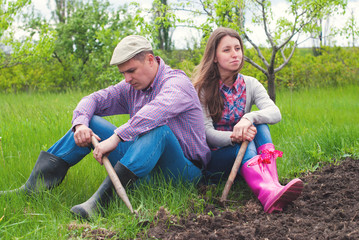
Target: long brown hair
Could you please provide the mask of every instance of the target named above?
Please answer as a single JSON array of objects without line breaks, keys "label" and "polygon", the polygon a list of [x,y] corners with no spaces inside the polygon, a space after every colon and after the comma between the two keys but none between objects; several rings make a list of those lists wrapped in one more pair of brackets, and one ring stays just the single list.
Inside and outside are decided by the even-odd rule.
[{"label": "long brown hair", "polygon": [[[218,45],[223,37],[228,36],[233,37],[238,39],[240,43],[243,52],[243,44],[242,40],[239,35],[235,30],[228,28],[220,27],[213,31],[208,40],[207,43],[204,54],[199,65],[195,69],[193,76],[193,83],[198,93],[199,98],[203,105],[208,107],[210,115],[215,122],[219,121],[222,115],[222,112],[224,108],[224,103],[222,98],[220,94],[219,85],[220,75],[217,64],[214,61],[216,56],[216,52]],[[242,54],[241,64],[236,72],[233,73],[235,78],[239,72],[242,68],[244,63],[244,54]]]}]

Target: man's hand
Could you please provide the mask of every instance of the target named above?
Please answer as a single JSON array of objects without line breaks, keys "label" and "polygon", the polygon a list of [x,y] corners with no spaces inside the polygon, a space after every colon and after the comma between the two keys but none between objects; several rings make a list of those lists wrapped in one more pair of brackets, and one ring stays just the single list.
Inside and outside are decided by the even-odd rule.
[{"label": "man's hand", "polygon": [[112,135],[112,136],[105,140],[99,143],[94,150],[93,153],[94,158],[102,165],[103,164],[102,159],[103,156],[106,156],[116,148],[121,141],[119,137],[115,134]]},{"label": "man's hand", "polygon": [[256,128],[255,127],[249,120],[245,118],[241,118],[241,120],[234,126],[232,135],[231,136],[232,142],[236,142],[239,143],[247,140],[249,142],[253,140],[257,132]]},{"label": "man's hand", "polygon": [[81,147],[86,147],[90,146],[92,141],[91,140],[92,135],[94,135],[98,141],[102,140],[95,134],[93,132],[90,128],[85,125],[81,124],[76,126],[75,127],[74,139],[76,144],[77,145]]}]

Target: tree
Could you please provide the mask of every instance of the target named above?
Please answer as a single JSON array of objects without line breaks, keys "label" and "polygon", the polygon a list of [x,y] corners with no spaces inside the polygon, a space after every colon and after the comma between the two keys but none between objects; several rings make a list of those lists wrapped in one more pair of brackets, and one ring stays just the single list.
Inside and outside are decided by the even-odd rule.
[{"label": "tree", "polygon": [[15,31],[9,31],[3,39],[4,44],[12,47],[12,54],[6,58],[1,57],[0,70],[11,76],[12,70],[16,68],[16,75],[12,80],[8,78],[9,84],[2,84],[11,90],[12,86],[16,85],[16,91],[38,89],[41,84],[41,90],[52,89],[63,89],[74,86],[84,89],[107,86],[118,81],[118,73],[115,68],[110,68],[109,63],[113,50],[120,39],[129,34],[137,33],[133,14],[126,5],[120,7],[116,10],[110,9],[108,1],[88,0],[90,1],[68,0],[71,4],[65,3],[68,1],[56,1],[60,4],[54,9],[55,23],[50,23],[33,12],[22,14],[22,28],[26,33],[19,39],[14,38]]},{"label": "tree", "polygon": [[244,16],[245,0],[209,0],[187,1],[182,0],[173,5],[173,10],[179,12],[185,12],[193,14],[188,18],[184,20],[179,20],[180,22],[185,23],[185,27],[198,29],[202,32],[203,36],[203,42],[205,42],[214,28],[221,26],[225,26],[236,30],[242,33],[244,26]]},{"label": "tree", "polygon": [[312,39],[312,51],[314,56],[318,56],[321,55],[321,51],[323,46],[325,46],[326,42],[325,40],[329,38],[329,30],[330,32],[329,23],[329,17],[326,19],[319,19],[314,23],[313,24],[314,28],[310,32],[310,36]]},{"label": "tree", "polygon": [[[269,95],[274,102],[276,98],[275,89],[275,75],[287,65],[292,57],[298,45],[299,35],[303,33],[307,33],[314,28],[313,23],[319,19],[341,9],[345,9],[346,4],[346,0],[289,0],[290,5],[287,11],[289,16],[294,20],[290,20],[290,17],[282,18],[278,19],[272,31],[270,25],[273,20],[273,16],[271,13],[271,5],[270,1],[264,0],[255,0],[253,3],[255,8],[259,10],[255,18],[254,24],[260,24],[264,29],[265,33],[272,52],[267,60],[258,45],[252,41],[248,34],[249,29],[245,29],[244,37],[255,49],[259,58],[265,66],[262,66],[249,57],[245,57],[245,60],[261,71],[267,78]],[[280,53],[280,58],[276,55]]]},{"label": "tree", "polygon": [[14,17],[19,13],[22,8],[30,3],[30,0],[18,0],[14,1],[0,0],[0,38],[6,30],[10,27],[14,20]]},{"label": "tree", "polygon": [[55,10],[52,14],[59,23],[66,23],[67,18],[69,18],[75,10],[81,8],[81,2],[74,0],[55,0],[55,4],[56,6]]},{"label": "tree", "polygon": [[[348,39],[350,39],[352,43],[352,47],[355,47],[355,40],[358,36],[359,38],[359,28],[354,16],[354,12],[352,9],[351,14],[346,23],[340,34]],[[350,46],[350,41],[349,44]]]},{"label": "tree", "polygon": [[8,41],[3,39],[4,37],[4,33],[10,28],[14,21],[16,16],[19,15],[21,9],[30,3],[30,0],[20,0],[14,1],[0,0],[0,41],[1,39],[0,46],[0,69],[4,67],[9,65],[9,57],[7,56],[11,48],[8,43]]},{"label": "tree", "polygon": [[[54,54],[53,56],[62,64],[64,59],[72,55],[79,60],[81,65],[85,65],[88,60],[91,53],[97,50],[101,50],[102,43],[96,40],[96,33],[101,27],[109,23],[109,17],[107,11],[109,4],[108,2],[102,3],[96,0],[94,0],[90,3],[84,3],[78,2],[76,8],[74,8],[73,1],[67,5],[68,9],[62,9],[57,6],[56,13],[59,17],[59,22],[56,27],[56,30],[58,34],[58,38],[56,42]],[[64,0],[56,2],[63,4]],[[67,11],[66,15],[62,14]]]},{"label": "tree", "polygon": [[[85,84],[88,86],[89,80],[85,78],[89,75],[94,76],[93,69],[100,70],[97,74],[101,74],[101,70],[98,66],[93,66],[94,62],[88,63],[92,59],[97,59],[97,64],[100,64],[100,68],[107,68],[112,52],[120,37],[127,33],[132,33],[135,28],[135,23],[131,21],[132,17],[126,11],[127,6],[120,7],[118,11],[111,11],[109,1],[90,0],[86,2],[70,0],[66,1],[62,0],[58,0],[59,5],[54,12],[60,21],[56,25],[57,39],[55,43],[55,48],[52,56],[61,64],[67,77],[73,85],[81,85]],[[105,66],[99,60],[107,62]],[[104,59],[105,55],[108,59]],[[91,65],[92,69],[88,66]]]},{"label": "tree", "polygon": [[152,3],[152,8],[150,9],[141,8],[139,4],[134,2],[130,4],[136,8],[136,12],[134,20],[138,28],[141,35],[146,36],[150,40],[151,40],[156,49],[170,52],[173,48],[172,35],[178,21],[178,19],[173,10],[172,4],[168,4],[167,0],[154,0]]},{"label": "tree", "polygon": [[[0,62],[0,68],[8,68],[20,64],[36,63],[42,60],[48,61],[48,58],[51,57],[51,53],[53,50],[53,44],[56,34],[52,31],[51,27],[46,21],[41,19],[34,11],[34,9],[27,9],[21,13],[19,8],[19,12],[16,12],[18,19],[19,24],[14,28],[9,25],[8,28],[1,38],[1,43],[10,48],[11,50],[11,55],[1,59]],[[15,37],[16,32],[20,29],[23,33],[21,37]]]},{"label": "tree", "polygon": [[200,26],[203,30],[211,32],[211,30],[215,25],[216,27],[225,26],[237,30],[238,32],[242,32],[244,28],[244,14],[245,4],[244,0],[220,0],[216,1],[208,0],[201,0],[203,10],[207,15],[208,17],[205,23]]},{"label": "tree", "polygon": [[152,5],[154,12],[153,20],[154,22],[154,26],[157,32],[157,37],[158,41],[156,42],[157,48],[162,50],[169,51],[172,49],[172,43],[171,36],[173,32],[173,29],[171,33],[171,28],[175,23],[170,21],[173,17],[173,14],[172,17],[167,2],[167,0],[154,0]]}]

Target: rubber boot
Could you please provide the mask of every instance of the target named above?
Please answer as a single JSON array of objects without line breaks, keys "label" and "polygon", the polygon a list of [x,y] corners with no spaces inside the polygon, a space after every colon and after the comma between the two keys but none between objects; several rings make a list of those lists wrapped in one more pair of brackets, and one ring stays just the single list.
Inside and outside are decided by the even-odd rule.
[{"label": "rubber boot", "polygon": [[45,151],[41,151],[34,167],[30,176],[24,185],[17,189],[6,191],[0,191],[0,195],[17,192],[18,193],[22,192],[29,193],[37,192],[43,190],[52,188],[59,185],[63,180],[67,172],[70,167],[70,164],[58,157]]},{"label": "rubber boot", "polygon": [[[98,212],[100,208],[105,206],[109,204],[113,197],[117,193],[114,193],[114,188],[111,180],[108,175],[96,192],[85,202],[76,206],[72,207],[70,211],[75,215],[84,218],[90,218]],[[139,178],[135,174],[122,164],[118,162],[114,167],[114,169],[120,180],[120,181],[124,188],[135,182]]]},{"label": "rubber boot", "polygon": [[281,186],[281,185],[278,178],[277,167],[276,160],[278,157],[282,157],[283,153],[283,152],[277,150],[276,151],[274,146],[272,143],[268,143],[259,147],[257,150],[258,155],[261,155],[262,161],[268,164],[264,165],[267,167],[269,172],[271,173],[272,177],[276,184]]},{"label": "rubber boot", "polygon": [[273,178],[273,174],[268,170],[273,168],[267,165],[272,163],[264,163],[260,155],[257,155],[245,163],[242,167],[240,171],[241,174],[248,184],[252,191],[257,197],[263,206],[265,212],[270,213],[275,212],[282,211],[285,206],[292,202],[299,197],[303,188],[303,182],[299,179],[295,179],[289,182],[287,185],[283,186],[277,183]]}]

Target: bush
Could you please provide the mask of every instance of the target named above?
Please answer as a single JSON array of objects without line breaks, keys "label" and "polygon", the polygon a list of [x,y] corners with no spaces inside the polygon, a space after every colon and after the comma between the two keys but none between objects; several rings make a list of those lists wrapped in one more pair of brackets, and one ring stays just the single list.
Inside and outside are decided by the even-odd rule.
[{"label": "bush", "polygon": [[[65,66],[61,64],[56,60],[45,61],[14,66],[0,69],[0,92],[43,91],[63,91],[69,89],[94,90],[103,88],[109,85],[114,84],[124,79],[118,72],[117,68],[109,66],[108,57],[92,54],[86,64],[84,65],[74,59]],[[307,49],[297,49],[289,64],[276,74],[276,88],[289,88],[294,89],[331,86],[339,86],[358,83],[359,69],[359,62],[357,58],[359,52],[359,48],[350,48],[333,47],[322,49],[318,56],[313,56],[312,52]],[[195,66],[199,64],[204,49],[200,47],[194,49],[182,50],[174,50],[169,52],[161,51],[154,52],[163,58],[165,62],[173,68],[182,69],[190,78]],[[242,73],[256,78],[267,87],[267,81],[266,76],[260,71],[248,63],[245,63]],[[246,56],[250,57],[259,63],[259,59],[256,59],[254,49],[246,49]],[[270,52],[264,49],[264,52]]]},{"label": "bush", "polygon": [[[359,48],[347,48],[333,47],[331,48],[325,48],[321,50],[321,54],[315,57],[308,51],[301,49],[297,49],[297,51],[287,66],[277,73],[276,78],[278,88],[279,87],[288,87],[296,89],[299,88],[321,87],[330,86],[338,86],[358,83],[359,66],[359,62],[356,56],[359,54]],[[306,52],[305,54],[297,53],[301,51]]]}]

